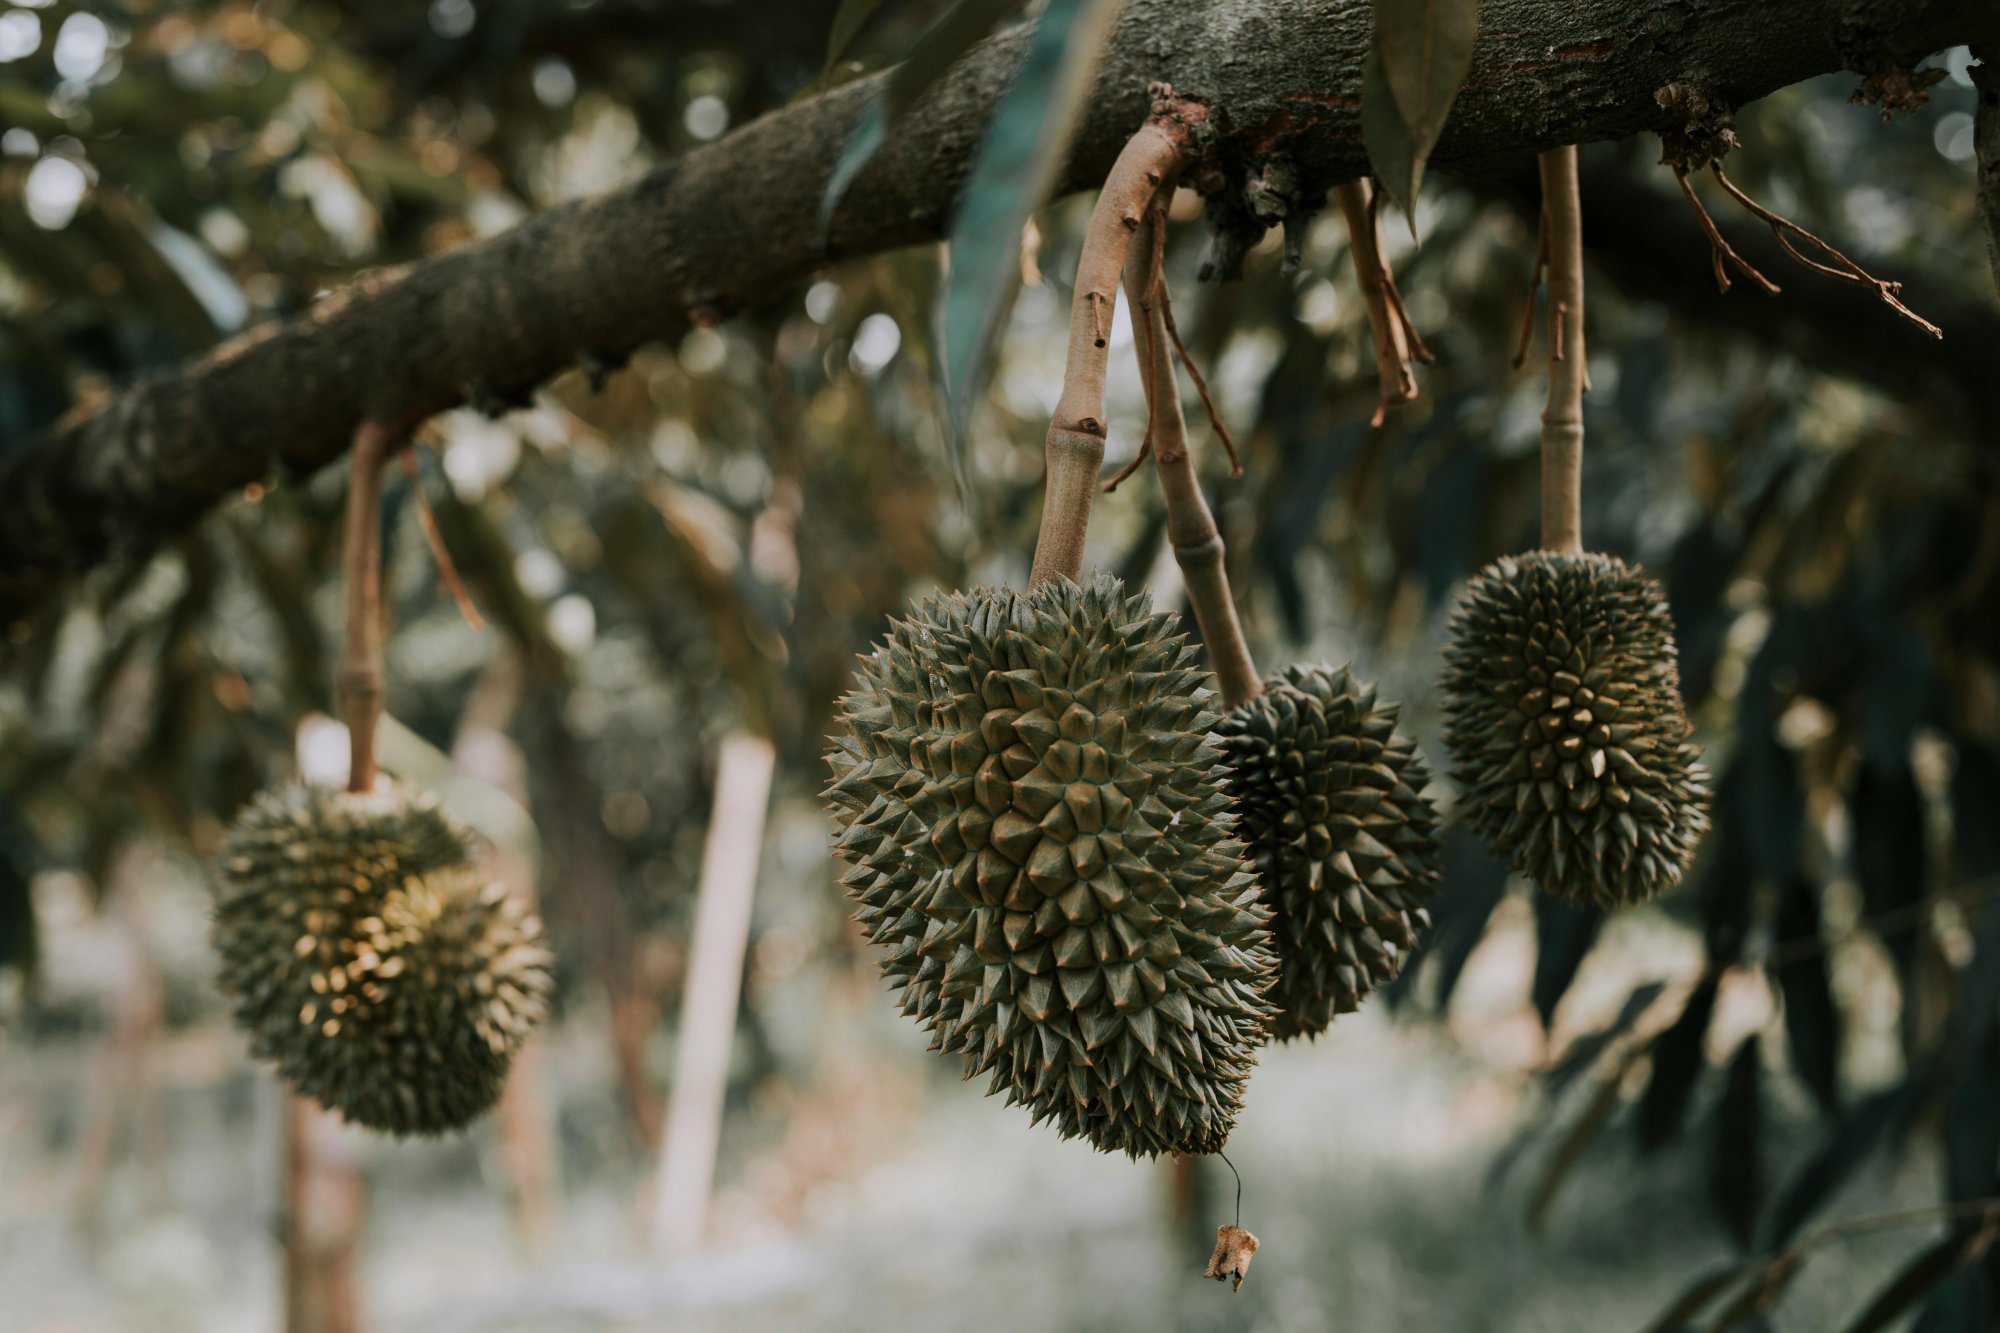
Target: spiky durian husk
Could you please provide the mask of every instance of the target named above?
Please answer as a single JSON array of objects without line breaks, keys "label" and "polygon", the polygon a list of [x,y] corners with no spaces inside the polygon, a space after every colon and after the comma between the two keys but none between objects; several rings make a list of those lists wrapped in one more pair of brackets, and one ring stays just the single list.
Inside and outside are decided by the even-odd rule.
[{"label": "spiky durian husk", "polygon": [[468,837],[430,800],[397,788],[365,795],[297,786],[261,794],[238,818],[223,856],[211,936],[221,960],[220,980],[257,1057],[272,1060],[293,1088],[358,1124],[396,1134],[436,1134],[463,1127],[496,1100],[513,1054],[544,1013],[551,984],[537,922],[482,879],[469,861]]},{"label": "spiky durian husk", "polygon": [[1139,1155],[1212,1152],[1226,1140],[1270,1012],[1261,994],[1273,977],[1266,917],[1228,829],[1227,800],[1212,771],[1218,756],[1205,739],[1215,721],[1194,692],[1204,678],[1174,616],[1151,614],[1148,600],[1102,575],[1083,585],[1061,578],[1027,592],[988,590],[937,595],[920,603],[863,662],[830,754],[837,851],[855,866],[843,879],[904,1008],[933,1032],[935,1050],[964,1053],[970,1073],[991,1072],[991,1089],[1103,1150]]},{"label": "spiky durian husk", "polygon": [[1264,693],[1227,715],[1217,727],[1239,831],[1253,856],[1266,905],[1273,910],[1272,932],[1280,978],[1270,997],[1277,1006],[1274,1037],[1317,1036],[1340,1013],[1353,1012],[1368,993],[1394,979],[1430,922],[1424,903],[1434,896],[1440,870],[1436,812],[1420,794],[1431,778],[1410,737],[1396,732],[1399,705],[1377,703],[1375,686],[1357,681],[1349,667],[1295,666],[1266,682]]},{"label": "spiky durian husk", "polygon": [[1474,827],[1522,873],[1561,898],[1607,907],[1642,901],[1678,883],[1707,824],[1708,781],[1681,702],[1669,610],[1655,583],[1614,556],[1536,552],[1497,560],[1473,579],[1453,616],[1443,681],[1447,742]]}]

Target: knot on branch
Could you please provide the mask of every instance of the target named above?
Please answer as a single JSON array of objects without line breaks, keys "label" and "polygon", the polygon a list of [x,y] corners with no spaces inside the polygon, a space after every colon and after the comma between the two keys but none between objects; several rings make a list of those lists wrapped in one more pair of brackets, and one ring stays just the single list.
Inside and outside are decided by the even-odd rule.
[{"label": "knot on branch", "polygon": [[1910,113],[1926,105],[1930,96],[1929,89],[1946,76],[1946,70],[1938,67],[1916,70],[1893,64],[1867,75],[1848,100],[1852,104],[1877,107],[1885,124],[1897,115]]},{"label": "knot on branch", "polygon": [[1722,160],[1739,143],[1733,129],[1733,112],[1727,107],[1714,102],[1695,84],[1674,80],[1654,92],[1655,103],[1680,122],[1676,127],[1664,130],[1660,134],[1663,151],[1662,162],[1683,171],[1696,171]]}]

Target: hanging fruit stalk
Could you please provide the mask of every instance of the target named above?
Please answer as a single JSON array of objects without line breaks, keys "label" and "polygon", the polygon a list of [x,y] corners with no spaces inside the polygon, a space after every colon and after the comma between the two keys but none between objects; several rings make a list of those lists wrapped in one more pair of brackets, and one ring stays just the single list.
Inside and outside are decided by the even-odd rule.
[{"label": "hanging fruit stalk", "polygon": [[1580,193],[1575,146],[1546,151],[1538,160],[1544,203],[1543,241],[1546,251],[1549,362],[1547,395],[1541,434],[1541,540],[1543,549],[1568,555],[1581,554],[1581,488],[1583,433],[1582,407],[1586,370],[1583,262]]},{"label": "hanging fruit stalk", "polygon": [[1148,436],[1166,504],[1168,540],[1183,576],[1187,592],[1225,708],[1230,710],[1256,697],[1262,690],[1228,583],[1225,544],[1203,493],[1190,448],[1172,354],[1161,260],[1169,192],[1163,190],[1145,211],[1126,260],[1124,278],[1148,408]]},{"label": "hanging fruit stalk", "polygon": [[238,815],[222,858],[211,937],[221,962],[219,978],[258,1057],[272,1060],[291,1087],[355,1123],[394,1134],[438,1134],[460,1129],[491,1106],[504,1084],[513,1055],[544,1015],[551,984],[538,923],[473,865],[471,838],[426,794],[377,780],[374,740],[383,694],[380,582],[380,486],[382,470],[406,438],[371,422],[357,430],[346,518],[347,635],[339,681],[340,709],[349,729],[350,771],[344,793],[297,784],[260,794]]},{"label": "hanging fruit stalk", "polygon": [[1085,540],[1105,445],[1104,384],[1116,296],[1127,251],[1153,199],[1167,189],[1192,151],[1192,129],[1206,120],[1206,108],[1155,84],[1152,114],[1122,149],[1093,208],[1078,264],[1063,387],[1045,439],[1046,479],[1044,505],[1030,579],[1031,589],[1058,576],[1079,577]]},{"label": "hanging fruit stalk", "polygon": [[1645,900],[1678,884],[1707,825],[1708,782],[1680,696],[1671,616],[1657,583],[1615,556],[1584,552],[1581,537],[1582,400],[1586,386],[1581,220],[1574,147],[1543,153],[1542,245],[1546,256],[1549,390],[1542,431],[1542,550],[1494,562],[1473,579],[1452,618],[1443,684],[1447,740],[1473,827],[1544,891],[1604,908]]},{"label": "hanging fruit stalk", "polygon": [[1188,444],[1172,356],[1170,303],[1162,271],[1164,207],[1148,211],[1125,273],[1149,409],[1148,437],[1166,501],[1168,531],[1228,712],[1217,725],[1239,832],[1253,856],[1280,963],[1273,1036],[1317,1035],[1340,1013],[1354,1011],[1369,992],[1395,978],[1416,947],[1440,871],[1435,811],[1421,794],[1431,779],[1412,738],[1395,730],[1400,705],[1377,702],[1376,690],[1344,668],[1297,666],[1260,683],[1225,576],[1224,544],[1201,489]]},{"label": "hanging fruit stalk", "polygon": [[1078,581],[1089,509],[1104,444],[1103,377],[1118,280],[1134,231],[1185,155],[1202,109],[1155,85],[1153,117],[1125,149],[1094,212],[1076,283],[1068,377],[1047,438],[1048,492],[1029,590],[979,589],[924,598],[862,662],[828,754],[837,853],[853,865],[842,880],[904,1010],[932,1031],[936,1051],[964,1054],[969,1073],[991,1073],[991,1090],[1103,1150],[1145,1156],[1215,1152],[1229,1135],[1271,1013],[1262,997],[1274,970],[1266,921],[1227,825],[1201,671],[1177,621],[1105,574]]}]

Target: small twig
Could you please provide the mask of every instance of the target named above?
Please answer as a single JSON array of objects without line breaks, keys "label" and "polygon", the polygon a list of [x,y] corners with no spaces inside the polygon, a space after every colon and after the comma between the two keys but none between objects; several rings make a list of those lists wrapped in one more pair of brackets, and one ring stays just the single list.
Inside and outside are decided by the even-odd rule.
[{"label": "small twig", "polygon": [[[1395,317],[1408,347],[1408,356],[1424,364],[1434,364],[1437,358],[1421,337],[1405,306],[1393,270],[1383,261],[1380,271],[1385,295],[1391,312]],[[1370,188],[1368,196],[1367,213],[1371,236],[1379,238],[1379,213],[1383,192]],[[1379,256],[1379,239],[1376,248]]]},{"label": "small twig", "polygon": [[1780,287],[1754,267],[1730,246],[1697,196],[1684,167],[1676,165],[1674,171],[1678,183],[1710,245],[1713,268],[1719,291],[1727,293],[1731,286],[1725,267],[1725,259],[1745,276],[1757,284],[1768,294],[1778,294]]},{"label": "small twig", "polygon": [[420,524],[438,570],[441,582],[467,624],[476,631],[485,628],[483,619],[467,592],[446,546],[422,484],[421,472],[412,453],[405,451],[400,459],[415,500]]},{"label": "small twig", "polygon": [[1582,398],[1585,390],[1584,291],[1581,214],[1576,152],[1574,145],[1542,152],[1539,159],[1547,246],[1547,277],[1550,326],[1549,381],[1541,438],[1542,498],[1542,546],[1549,551],[1581,554],[1581,475],[1583,440]]},{"label": "small twig", "polygon": [[1234,1226],[1241,1228],[1241,1218],[1242,1182],[1239,1174],[1233,1163],[1221,1149],[1217,1149],[1216,1154],[1230,1169],[1235,1178],[1236,1186]]},{"label": "small twig", "polygon": [[1397,315],[1389,293],[1392,283],[1381,254],[1372,191],[1366,181],[1356,180],[1336,186],[1334,192],[1349,234],[1349,247],[1376,354],[1378,370],[1378,404],[1370,426],[1381,427],[1390,409],[1417,398],[1419,389],[1410,365],[1412,355],[1407,317]]},{"label": "small twig", "polygon": [[1162,280],[1158,285],[1159,299],[1167,333],[1181,362],[1187,369],[1212,428],[1223,444],[1231,465],[1231,476],[1242,477],[1243,469],[1236,445],[1220,415],[1205,379],[1180,337],[1173,313],[1171,295]]},{"label": "small twig", "polygon": [[[1794,259],[1805,267],[1835,279],[1874,290],[1882,301],[1934,339],[1943,337],[1940,328],[1917,314],[1900,300],[1901,283],[1875,277],[1839,249],[1792,221],[1766,208],[1743,191],[1731,180],[1718,161],[1710,164],[1710,171],[1723,188],[1745,208],[1769,226],[1781,247]],[[1832,261],[1831,265],[1817,261],[1802,253],[1793,243],[1793,237],[1806,242]]]}]

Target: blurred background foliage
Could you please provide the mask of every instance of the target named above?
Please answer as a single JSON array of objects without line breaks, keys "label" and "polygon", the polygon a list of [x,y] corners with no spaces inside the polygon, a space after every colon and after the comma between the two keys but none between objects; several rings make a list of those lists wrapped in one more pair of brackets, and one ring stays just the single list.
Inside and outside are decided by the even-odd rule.
[{"label": "blurred background foliage", "polygon": [[[1718,780],[1714,832],[1678,895],[1607,919],[1533,896],[1454,832],[1436,929],[1395,991],[1312,1048],[1271,1055],[1236,1143],[1266,1255],[1235,1305],[1191,1280],[1208,1215],[1146,1169],[1092,1158],[957,1090],[897,1022],[845,917],[815,801],[831,707],[884,619],[926,588],[1023,578],[1037,514],[1041,430],[1059,387],[1071,271],[1087,199],[1040,212],[987,394],[971,415],[961,491],[941,433],[930,328],[942,247],[842,264],[784,303],[551,383],[524,410],[440,417],[390,501],[390,766],[438,784],[535,882],[562,962],[562,1008],[541,1069],[570,1211],[525,1303],[471,1295],[513,1240],[479,1223],[509,1179],[490,1144],[377,1148],[368,1280],[380,1311],[429,1310],[413,1327],[617,1327],[670,1307],[682,1326],[921,1319],[974,1327],[1002,1299],[1047,1328],[1283,1326],[1639,1328],[1690,1282],[1790,1247],[1832,1217],[2000,1195],[2000,487],[1997,420],[1950,410],[1926,383],[1832,373],[1796,349],[1826,339],[1907,359],[1914,334],[1882,307],[1803,339],[1714,312],[1792,299],[1819,278],[1772,266],[1787,292],[1689,304],[1606,277],[1652,259],[1594,234],[1585,542],[1644,563],[1670,590],[1688,700]],[[633,176],[786,100],[895,58],[944,6],[886,3],[830,63],[831,0],[439,0],[415,3],[35,4],[0,4],[0,450],[104,392],[380,267],[421,259]],[[45,1327],[260,1327],[226,1271],[263,1253],[268,1190],[220,1162],[271,1114],[209,981],[202,871],[232,813],[259,786],[324,761],[338,615],[339,468],[251,488],[145,567],[100,570],[49,616],[8,627],[0,683],[0,1181],[0,1275]],[[1397,698],[1438,770],[1437,651],[1455,587],[1485,560],[1534,542],[1540,374],[1509,368],[1535,225],[1519,179],[1430,180],[1415,249],[1397,218],[1383,232],[1415,322],[1438,355],[1417,401],[1371,431],[1375,364],[1337,215],[1313,222],[1296,273],[1269,236],[1236,285],[1196,285],[1199,202],[1186,199],[1167,257],[1184,330],[1246,455],[1242,480],[1203,459],[1259,661],[1350,660]],[[768,732],[781,755],[725,1133],[719,1271],[616,1304],[574,1262],[628,1250],[632,1191],[657,1133],[717,737],[735,726]],[[1883,124],[1833,78],[1785,90],[1740,115],[1736,179],[1887,276],[1929,280],[1996,328],[1972,203],[1971,89],[1961,49],[1925,108]],[[1922,1329],[1988,1328],[1995,1308],[1987,1240],[1932,1216],[1818,1262],[1736,1327],[1835,1328],[1911,1260]],[[1157,491],[1143,473],[1100,504],[1092,558],[1179,604]],[[1586,178],[1674,221],[1681,259],[1704,249],[1649,141],[1586,147]],[[489,627],[475,631],[440,592],[410,493],[420,485]],[[1131,457],[1143,418],[1122,308],[1113,341],[1111,465]],[[904,1229],[983,1194],[1001,1224],[921,1243]],[[88,1246],[35,1219],[67,1207]]]}]

